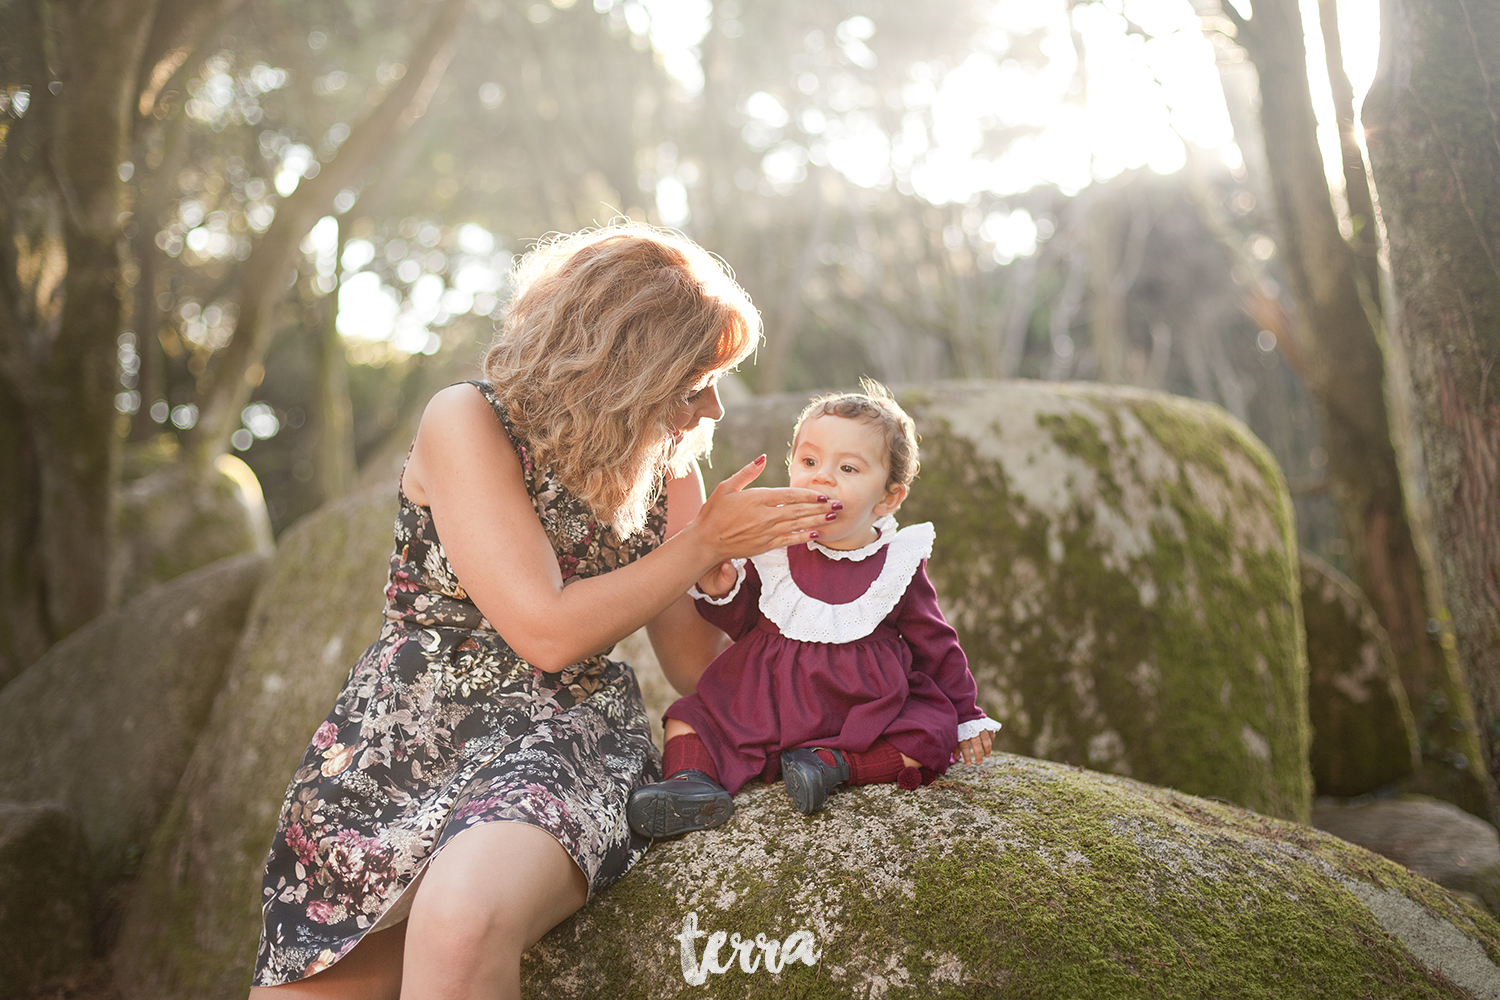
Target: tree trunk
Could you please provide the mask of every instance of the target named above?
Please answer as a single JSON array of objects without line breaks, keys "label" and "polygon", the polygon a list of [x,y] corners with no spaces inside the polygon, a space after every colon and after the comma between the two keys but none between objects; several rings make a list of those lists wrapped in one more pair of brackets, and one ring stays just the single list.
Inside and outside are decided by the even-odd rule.
[{"label": "tree trunk", "polygon": [[5,292],[0,298],[0,374],[8,383],[0,397],[0,419],[18,433],[0,453],[0,480],[7,480],[0,517],[11,527],[0,542],[0,600],[9,615],[36,615],[34,620],[11,622],[0,635],[0,684],[14,676],[48,646],[107,608],[118,443],[115,405],[118,328],[124,305],[118,246],[124,205],[118,166],[126,157],[133,125],[134,83],[156,7],[154,0],[67,5],[17,4],[6,10],[5,28],[31,101],[24,118],[11,129],[0,162],[0,254]]},{"label": "tree trunk", "polygon": [[352,409],[348,380],[348,364],[343,339],[337,328],[338,306],[343,254],[348,236],[348,227],[341,224],[336,245],[333,290],[324,297],[325,315],[316,352],[316,377],[313,396],[312,432],[315,439],[312,488],[319,506],[343,496],[353,487],[356,472]]},{"label": "tree trunk", "polygon": [[1320,416],[1331,485],[1348,546],[1351,575],[1373,602],[1395,648],[1406,690],[1422,734],[1430,789],[1474,811],[1488,813],[1489,805],[1475,758],[1477,743],[1464,684],[1455,677],[1435,636],[1426,627],[1439,603],[1423,573],[1406,507],[1386,409],[1384,362],[1379,342],[1377,292],[1366,285],[1354,253],[1339,233],[1316,136],[1300,13],[1295,0],[1257,0],[1250,22],[1223,8],[1239,27],[1239,38],[1257,66],[1262,101],[1261,116],[1272,194],[1281,231],[1278,244],[1297,308],[1292,330]]},{"label": "tree trunk", "polygon": [[1435,550],[1453,630],[1444,643],[1468,677],[1492,792],[1500,781],[1500,383],[1500,118],[1500,6],[1495,3],[1392,0],[1383,6],[1381,70],[1363,109],[1368,145],[1386,231],[1399,312],[1393,319],[1409,366],[1414,399],[1413,416],[1421,445],[1435,534]]}]

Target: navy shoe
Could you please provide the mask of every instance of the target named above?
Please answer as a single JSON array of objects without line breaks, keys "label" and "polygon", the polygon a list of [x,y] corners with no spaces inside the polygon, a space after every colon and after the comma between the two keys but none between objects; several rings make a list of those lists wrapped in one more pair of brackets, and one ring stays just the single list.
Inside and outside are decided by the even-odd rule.
[{"label": "navy shoe", "polygon": [[850,767],[843,753],[837,749],[829,750],[835,760],[835,765],[827,765],[813,749],[799,749],[785,752],[781,758],[781,767],[786,788],[797,811],[804,814],[811,814],[821,809],[831,791],[850,777]]},{"label": "navy shoe", "polygon": [[731,796],[720,784],[701,771],[686,768],[667,779],[639,787],[632,792],[627,805],[627,816],[630,827],[638,834],[653,838],[669,837],[687,832],[714,828],[728,821],[734,813],[734,804]]}]

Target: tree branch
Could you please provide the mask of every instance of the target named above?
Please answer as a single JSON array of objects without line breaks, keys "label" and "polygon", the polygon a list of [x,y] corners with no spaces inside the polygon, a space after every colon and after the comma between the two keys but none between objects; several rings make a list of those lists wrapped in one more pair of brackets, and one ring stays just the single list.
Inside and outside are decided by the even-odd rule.
[{"label": "tree branch", "polygon": [[366,118],[356,125],[332,161],[323,165],[315,178],[306,179],[281,204],[270,227],[258,241],[246,263],[235,333],[204,381],[201,398],[202,417],[190,447],[204,467],[224,449],[238,413],[248,399],[250,388],[243,379],[250,366],[262,360],[271,338],[273,306],[285,289],[285,276],[299,244],[316,220],[332,210],[334,198],[341,190],[354,184],[393,139],[405,132],[424,111],[451,58],[458,28],[472,0],[441,0],[425,35],[415,44],[408,57],[407,72]]}]

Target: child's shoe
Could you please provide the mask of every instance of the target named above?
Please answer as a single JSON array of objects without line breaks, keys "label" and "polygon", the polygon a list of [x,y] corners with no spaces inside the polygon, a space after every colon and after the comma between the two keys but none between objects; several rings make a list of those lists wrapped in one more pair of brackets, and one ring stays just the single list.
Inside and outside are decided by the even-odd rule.
[{"label": "child's shoe", "polygon": [[795,749],[781,755],[781,767],[786,788],[797,811],[805,815],[821,810],[833,788],[850,779],[850,766],[842,751],[836,749],[820,751],[833,756],[834,764],[827,764],[815,749]]},{"label": "child's shoe", "polygon": [[632,792],[627,805],[627,816],[630,827],[638,834],[653,838],[667,837],[691,831],[714,828],[728,821],[734,813],[734,803],[728,792],[708,775],[699,770],[684,769],[664,780],[639,787]]}]

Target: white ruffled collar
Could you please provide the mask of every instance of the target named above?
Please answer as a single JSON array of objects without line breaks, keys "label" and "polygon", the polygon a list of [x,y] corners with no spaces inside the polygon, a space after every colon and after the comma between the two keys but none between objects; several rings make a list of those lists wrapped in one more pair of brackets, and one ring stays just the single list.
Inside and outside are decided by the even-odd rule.
[{"label": "white ruffled collar", "polygon": [[852,550],[840,550],[830,548],[814,540],[806,542],[808,549],[820,552],[827,557],[835,560],[862,561],[888,545],[897,533],[898,527],[893,515],[886,515],[877,519],[873,525],[877,531],[877,539],[863,547]]},{"label": "white ruffled collar", "polygon": [[936,533],[929,522],[898,530],[894,518],[881,518],[881,537],[866,547],[839,554],[844,558],[859,561],[886,547],[890,549],[878,575],[862,595],[847,604],[829,604],[803,593],[792,578],[786,548],[778,549],[751,558],[761,579],[760,611],[789,638],[800,641],[831,643],[851,642],[869,636],[899,603],[922,560],[929,558]]}]

